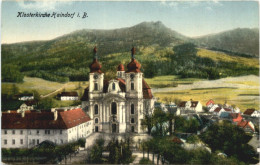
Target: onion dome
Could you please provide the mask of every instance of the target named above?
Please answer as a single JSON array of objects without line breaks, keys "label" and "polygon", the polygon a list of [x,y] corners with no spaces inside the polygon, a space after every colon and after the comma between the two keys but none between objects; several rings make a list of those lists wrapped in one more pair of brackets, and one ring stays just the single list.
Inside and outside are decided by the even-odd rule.
[{"label": "onion dome", "polygon": [[133,47],[131,50],[131,54],[132,58],[131,62],[127,65],[127,70],[128,68],[127,72],[142,72],[140,70],[141,66],[140,62],[139,64],[138,62],[134,57],[135,52],[135,48]]},{"label": "onion dome", "polygon": [[122,64],[120,64],[117,69],[117,71],[126,71],[124,69],[124,65]]},{"label": "onion dome", "polygon": [[93,52],[94,56],[93,61],[90,66],[90,73],[96,73],[94,72],[102,73],[101,69],[102,67],[100,63],[98,62],[97,57],[97,50],[96,46],[93,50]]}]

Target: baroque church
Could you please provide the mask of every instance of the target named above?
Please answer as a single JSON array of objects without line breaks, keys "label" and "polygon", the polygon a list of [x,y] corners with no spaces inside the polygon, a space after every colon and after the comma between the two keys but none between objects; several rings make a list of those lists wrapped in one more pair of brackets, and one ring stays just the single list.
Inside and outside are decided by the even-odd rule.
[{"label": "baroque church", "polygon": [[123,64],[119,64],[117,68],[117,78],[109,80],[105,80],[104,74],[101,70],[102,67],[97,58],[97,48],[95,47],[93,51],[94,56],[93,61],[90,66],[89,81],[89,87],[86,88],[83,95],[81,99],[82,103],[82,107],[85,111],[90,117],[93,121],[93,132],[116,133],[143,133],[144,131],[141,127],[141,122],[144,118],[146,114],[152,114],[154,107],[154,102],[155,100],[152,94],[151,89],[144,79],[143,74],[140,69],[142,65],[134,58],[135,52],[134,46],[131,50],[131,62],[127,66],[126,72]]}]

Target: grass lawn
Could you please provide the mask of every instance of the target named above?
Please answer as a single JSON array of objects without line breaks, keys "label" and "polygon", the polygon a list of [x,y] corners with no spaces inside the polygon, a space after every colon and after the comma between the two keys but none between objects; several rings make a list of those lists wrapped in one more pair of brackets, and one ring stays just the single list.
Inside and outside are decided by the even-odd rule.
[{"label": "grass lawn", "polygon": [[153,164],[153,162],[146,158],[142,158],[139,162],[139,164]]},{"label": "grass lawn", "polygon": [[166,76],[159,76],[152,78],[145,78],[146,81],[151,88],[159,88],[172,87],[176,87],[180,84],[191,84],[196,81],[202,80],[203,79],[193,78],[180,78],[177,76],[173,75],[170,75]]}]

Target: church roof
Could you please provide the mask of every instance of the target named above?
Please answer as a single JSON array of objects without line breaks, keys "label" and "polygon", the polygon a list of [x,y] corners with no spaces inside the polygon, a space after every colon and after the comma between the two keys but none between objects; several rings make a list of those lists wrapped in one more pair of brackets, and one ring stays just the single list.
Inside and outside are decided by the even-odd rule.
[{"label": "church roof", "polygon": [[98,61],[97,59],[93,59],[93,61],[90,66],[90,73],[96,73],[94,72],[102,73],[101,69],[102,67],[102,66]]},{"label": "church roof", "polygon": [[42,112],[30,111],[25,113],[24,117],[22,117],[21,113],[2,113],[2,118],[1,122],[2,126],[2,129],[68,129],[76,126],[83,123],[87,122],[91,120],[89,116],[85,114],[81,108],[65,111],[63,110],[58,110],[58,116],[57,120],[54,120],[54,113],[49,111],[40,111]]},{"label": "church roof", "polygon": [[131,62],[127,65],[127,69],[128,69],[126,73],[132,72],[136,72],[134,73],[138,72],[142,72],[140,71],[141,65],[136,59],[132,58]]},{"label": "church roof", "polygon": [[124,65],[123,64],[119,64],[118,69],[117,67],[117,71],[126,71],[124,69]]}]

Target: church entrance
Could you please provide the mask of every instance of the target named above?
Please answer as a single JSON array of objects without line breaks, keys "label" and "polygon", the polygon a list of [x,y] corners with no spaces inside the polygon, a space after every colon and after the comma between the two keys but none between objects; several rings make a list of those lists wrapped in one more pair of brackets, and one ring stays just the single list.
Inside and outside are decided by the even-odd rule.
[{"label": "church entrance", "polygon": [[116,133],[116,129],[117,131],[116,126],[117,128],[116,124],[112,124],[112,133]]}]

